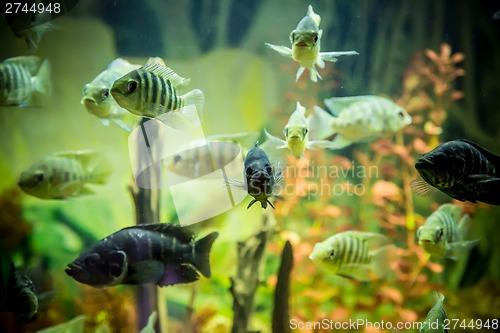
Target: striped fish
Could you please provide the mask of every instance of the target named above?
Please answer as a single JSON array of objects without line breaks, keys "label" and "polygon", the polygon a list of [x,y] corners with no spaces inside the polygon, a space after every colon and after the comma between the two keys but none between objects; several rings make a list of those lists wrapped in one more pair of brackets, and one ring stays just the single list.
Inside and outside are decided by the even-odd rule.
[{"label": "striped fish", "polygon": [[[182,95],[178,94],[183,90],[185,90],[190,81],[177,75],[172,69],[157,63],[152,63],[144,66],[127,74],[115,81],[111,89],[112,96],[121,107],[136,115],[145,117],[152,118],[175,111],[183,113],[185,117],[192,118],[196,116],[196,112],[200,113],[204,103],[204,95],[202,91],[198,89],[192,90]],[[187,106],[195,106],[194,113],[192,108],[187,108]]]},{"label": "striped fish", "polygon": [[86,187],[86,183],[103,184],[106,182],[111,171],[108,163],[99,153],[92,151],[68,151],[66,152],[60,152],[49,155],[34,163],[21,173],[18,183],[19,187],[26,193],[42,199],[63,199],[76,196],[94,193]]},{"label": "striped fish", "polygon": [[420,157],[415,164],[416,169],[422,178],[412,182],[412,186],[418,195],[426,195],[437,189],[457,200],[475,202],[479,201],[495,205],[500,205],[500,156],[493,153],[473,142],[464,139],[446,142]]},{"label": "striped fish", "polygon": [[30,101],[34,93],[45,95],[49,95],[51,90],[50,77],[50,64],[48,60],[43,61],[39,58],[35,56],[22,56],[4,60],[0,65],[0,106],[26,106],[30,104]]},{"label": "striped fish", "polygon": [[141,66],[132,64],[121,58],[117,58],[110,63],[106,69],[102,72],[91,82],[85,85],[83,91],[83,97],[81,102],[89,113],[101,119],[102,123],[108,127],[110,121],[114,122],[124,129],[130,131],[129,126],[124,122],[123,118],[127,115],[133,116],[124,109],[118,106],[116,102],[110,94],[110,89],[115,80],[121,77],[131,71],[139,68]]},{"label": "striped fish", "polygon": [[321,243],[316,243],[309,258],[319,266],[332,273],[340,276],[361,281],[366,281],[383,278],[388,273],[388,258],[394,247],[389,244],[389,240],[383,235],[375,233],[355,231],[346,231],[332,236]]},{"label": "striped fish", "polygon": [[321,133],[316,133],[316,137],[321,138],[326,138],[335,135],[332,141],[331,149],[339,149],[360,141],[370,141],[380,137],[392,135],[411,123],[411,116],[403,109],[389,99],[377,96],[369,95],[365,96],[343,97],[336,97],[324,100],[325,104],[332,113],[332,115],[318,106],[315,107],[315,113],[311,117],[311,124],[324,124],[317,127],[323,129]]},{"label": "striped fish", "polygon": [[447,318],[446,312],[443,307],[444,295],[435,293],[436,301],[435,305],[431,309],[428,313],[424,321],[420,330],[420,333],[445,333],[449,331],[445,327],[445,321]]},{"label": "striped fish", "polygon": [[102,287],[123,284],[144,284],[151,283],[160,286],[165,286],[193,282],[199,279],[200,273],[209,279],[211,275],[209,256],[211,247],[218,234],[214,232],[197,241],[193,240],[194,236],[183,228],[172,224],[164,223],[153,223],[124,228],[99,241],[75,260],[69,264],[65,272],[79,282],[96,287]]},{"label": "striped fish", "polygon": [[443,204],[433,213],[428,217],[424,225],[417,230],[417,236],[419,243],[424,249],[428,253],[436,257],[445,257],[455,259],[460,250],[465,250],[477,244],[479,240],[475,240],[465,241],[464,238],[470,219],[466,213],[462,218],[462,208],[451,204]]}]

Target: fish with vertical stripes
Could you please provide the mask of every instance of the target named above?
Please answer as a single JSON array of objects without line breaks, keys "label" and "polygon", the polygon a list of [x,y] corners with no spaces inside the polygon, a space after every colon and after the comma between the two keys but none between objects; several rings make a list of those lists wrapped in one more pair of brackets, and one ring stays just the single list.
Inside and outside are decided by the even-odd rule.
[{"label": "fish with vertical stripes", "polygon": [[130,131],[130,127],[125,123],[124,119],[126,115],[130,115],[130,117],[135,118],[126,110],[118,106],[116,102],[110,94],[110,89],[113,83],[119,78],[133,70],[138,69],[140,65],[135,65],[121,58],[117,58],[110,63],[105,70],[98,75],[94,80],[84,86],[83,95],[81,102],[89,113],[99,118],[104,125],[108,126],[110,121],[114,122],[125,130]]},{"label": "fish with vertical stripes", "polygon": [[424,224],[417,231],[417,235],[418,241],[425,251],[435,257],[442,258],[446,257],[455,260],[461,251],[469,249],[478,243],[479,240],[464,240],[470,221],[470,217],[466,214],[462,215],[463,208],[450,204],[443,204],[434,212],[428,217]]},{"label": "fish with vertical stripes", "polygon": [[332,144],[329,148],[334,149],[340,149],[360,141],[364,142],[391,135],[397,132],[411,123],[411,116],[401,107],[389,99],[383,97],[371,95],[364,96],[342,97],[336,97],[324,100],[325,104],[332,113],[332,115],[318,106],[315,107],[315,112],[311,117],[311,126],[315,126],[318,128],[315,135],[319,138],[333,137]]},{"label": "fish with vertical stripes", "polygon": [[21,56],[4,60],[0,65],[0,106],[30,106],[32,98],[34,94],[45,95],[49,95],[51,90],[50,73],[50,64],[48,60],[43,60],[36,56]]},{"label": "fish with vertical stripes", "polygon": [[322,242],[316,243],[309,257],[316,264],[329,272],[343,277],[360,281],[369,281],[375,279],[381,279],[385,277],[389,270],[389,262],[395,247],[391,244],[386,236],[376,233],[356,231],[346,231],[334,235]]},{"label": "fish with vertical stripes", "polygon": [[122,229],[102,239],[68,265],[66,273],[77,281],[95,287],[103,287],[124,284],[154,284],[160,286],[166,286],[193,282],[199,279],[200,274],[208,278],[211,276],[209,258],[211,247],[218,234],[214,232],[197,241],[194,240],[194,235],[180,226],[169,223],[153,223],[133,226]]},{"label": "fish with vertical stripes", "polygon": [[111,94],[119,106],[136,115],[151,118],[155,118],[165,114],[170,116],[165,118],[175,123],[181,116],[190,122],[194,122],[197,114],[201,113],[204,102],[204,95],[201,90],[195,89],[181,95],[180,93],[186,89],[191,79],[182,78],[171,69],[158,63],[150,63],[125,75],[114,82],[111,89]]},{"label": "fish with vertical stripes", "polygon": [[461,139],[446,142],[420,157],[414,165],[422,179],[412,181],[412,188],[420,195],[429,195],[435,188],[451,197],[460,201],[481,202],[494,205],[500,205],[500,156],[493,153],[471,141]]},{"label": "fish with vertical stripes", "polygon": [[447,315],[445,310],[443,306],[444,296],[443,294],[434,293],[435,299],[436,297],[436,302],[434,306],[430,309],[424,321],[420,330],[420,333],[445,333],[449,331],[445,327],[445,320],[447,319]]},{"label": "fish with vertical stripes", "polygon": [[84,151],[69,151],[53,153],[39,160],[34,163],[21,173],[18,183],[18,186],[26,193],[39,198],[46,199],[63,199],[93,193],[86,185],[90,183],[95,184],[105,184],[111,172],[111,169],[108,161],[95,151],[86,150]]}]

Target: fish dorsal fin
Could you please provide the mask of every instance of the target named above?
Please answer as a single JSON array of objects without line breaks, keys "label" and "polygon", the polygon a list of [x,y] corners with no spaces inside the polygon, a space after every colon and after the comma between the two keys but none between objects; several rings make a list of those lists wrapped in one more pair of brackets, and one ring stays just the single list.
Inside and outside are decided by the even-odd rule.
[{"label": "fish dorsal fin", "polygon": [[315,23],[318,27],[319,27],[321,20],[321,19],[320,15],[315,13],[313,9],[312,5],[309,5],[308,7],[307,16],[309,16]]},{"label": "fish dorsal fin", "polygon": [[152,63],[146,65],[142,67],[142,70],[152,73],[158,76],[170,81],[176,88],[185,87],[190,83],[190,79],[181,77],[168,67],[156,63]]},{"label": "fish dorsal fin", "polygon": [[500,155],[498,155],[490,151],[476,143],[473,142],[465,139],[460,139],[456,141],[459,141],[464,142],[471,145],[475,148],[479,150],[490,162],[494,163],[496,167],[500,168]]},{"label": "fish dorsal fin", "polygon": [[193,233],[178,225],[170,223],[152,223],[150,224],[142,224],[130,227],[128,228],[137,229],[141,229],[156,232],[175,237],[175,238],[183,243],[190,243],[194,237]]},{"label": "fish dorsal fin", "polygon": [[355,103],[373,101],[378,96],[367,95],[363,96],[343,97],[335,97],[323,100],[327,107],[332,113],[333,115],[337,116],[350,106]]},{"label": "fish dorsal fin", "polygon": [[32,76],[35,76],[42,63],[42,59],[37,56],[17,56],[19,57],[15,57],[4,60],[3,63],[5,64],[20,65],[24,67],[29,71]]}]

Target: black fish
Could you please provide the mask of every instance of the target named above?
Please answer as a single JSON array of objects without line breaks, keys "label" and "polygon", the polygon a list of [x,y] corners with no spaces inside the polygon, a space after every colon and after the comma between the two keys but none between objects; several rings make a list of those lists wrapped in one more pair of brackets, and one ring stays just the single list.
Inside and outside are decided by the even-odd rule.
[{"label": "black fish", "polygon": [[28,276],[15,268],[14,264],[11,264],[11,271],[6,282],[5,291],[5,299],[0,302],[2,309],[16,314],[25,322],[31,322],[35,320],[39,305],[39,302],[33,282],[28,277]]},{"label": "black fish", "polygon": [[255,202],[260,201],[262,208],[267,208],[268,203],[274,210],[274,207],[268,198],[273,195],[275,184],[275,179],[272,167],[268,157],[264,151],[257,146],[259,142],[256,142],[254,147],[248,151],[244,162],[245,182],[245,187],[247,188],[248,194],[255,198],[248,205],[247,209],[251,207]]},{"label": "black fish", "polygon": [[67,266],[66,273],[79,282],[96,287],[101,287],[122,284],[142,284],[151,283],[161,286],[165,286],[193,282],[199,279],[199,272],[207,278],[211,276],[209,260],[210,248],[218,235],[217,231],[195,242],[193,235],[179,226],[165,223],[156,223],[139,225],[122,229],[101,240]]},{"label": "black fish", "polygon": [[445,143],[420,157],[416,162],[415,167],[425,182],[421,181],[415,181],[411,184],[418,194],[424,194],[429,193],[429,185],[438,189],[453,198],[462,201],[468,200],[475,203],[479,201],[495,205],[500,205],[500,157],[475,143],[467,140],[453,140]]}]

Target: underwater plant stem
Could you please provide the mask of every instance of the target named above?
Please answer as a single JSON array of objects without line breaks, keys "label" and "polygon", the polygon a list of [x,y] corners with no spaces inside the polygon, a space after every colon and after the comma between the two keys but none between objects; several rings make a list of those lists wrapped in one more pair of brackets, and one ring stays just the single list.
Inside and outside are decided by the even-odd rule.
[{"label": "underwater plant stem", "polygon": [[236,275],[231,280],[231,284],[230,291],[233,296],[233,324],[231,333],[248,333],[247,329],[253,309],[254,298],[259,281],[259,271],[260,263],[262,259],[268,236],[268,227],[266,223],[267,218],[264,214],[263,221],[263,227],[258,233],[251,236],[247,240],[237,243],[237,257],[238,259]]},{"label": "underwater plant stem", "polygon": [[[403,169],[403,187],[405,204],[406,210],[405,215],[406,213],[406,226],[408,231],[408,244],[413,241],[413,232],[415,229],[415,219],[413,201],[412,191],[410,185],[411,181],[411,177],[409,169],[406,165]],[[401,131],[397,133],[396,138],[397,144],[402,147],[404,147],[404,141],[403,132]]]},{"label": "underwater plant stem", "polygon": [[287,241],[283,249],[280,266],[277,279],[274,296],[274,303],[272,317],[272,333],[286,333],[290,332],[289,298],[291,278],[291,274],[293,267],[293,249],[291,243]]},{"label": "underwater plant stem", "polygon": [[[141,224],[159,222],[160,202],[160,191],[151,189],[153,184],[161,184],[161,163],[156,163],[156,165],[150,166],[147,181],[149,186],[146,188],[137,185],[135,181],[129,186],[129,190],[132,196],[135,205],[136,219],[136,224]],[[138,324],[139,330],[147,325],[150,314],[154,311],[157,311],[157,286],[149,284],[147,285],[139,285],[137,289],[137,296]],[[151,128],[148,132],[148,137],[145,138],[149,152],[154,154],[153,150],[157,150],[161,151],[161,143],[155,141],[160,136]],[[138,154],[138,158],[137,165],[148,165],[149,159],[141,158],[141,154]],[[167,332],[165,326],[162,330],[158,321],[155,323],[155,330],[159,332]],[[143,129],[143,124],[149,120],[145,118],[141,118],[140,125]],[[144,147],[139,146],[136,151],[141,151]],[[159,314],[161,319],[162,314],[161,311]],[[143,170],[148,169],[145,166]]]}]

